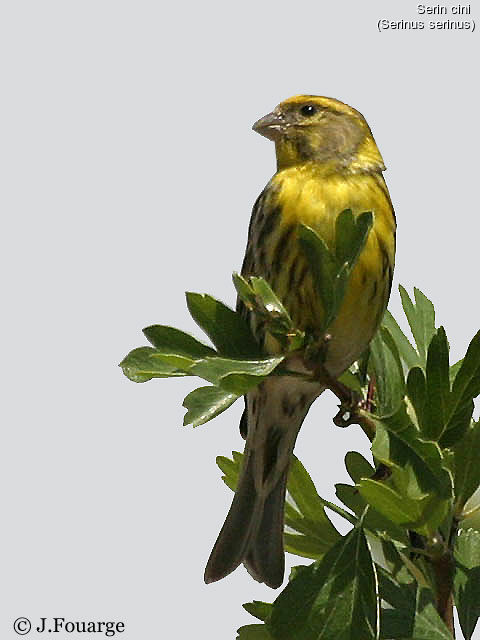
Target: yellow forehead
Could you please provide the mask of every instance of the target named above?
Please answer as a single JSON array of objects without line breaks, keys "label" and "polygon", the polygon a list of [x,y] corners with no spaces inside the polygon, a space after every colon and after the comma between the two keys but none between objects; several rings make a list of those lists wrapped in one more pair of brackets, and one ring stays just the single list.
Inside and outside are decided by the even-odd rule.
[{"label": "yellow forehead", "polygon": [[358,115],[357,111],[348,105],[340,101],[329,97],[303,94],[301,95],[296,95],[281,102],[278,106],[280,109],[284,108],[284,109],[307,103],[315,104],[319,106],[330,110],[353,115]]}]

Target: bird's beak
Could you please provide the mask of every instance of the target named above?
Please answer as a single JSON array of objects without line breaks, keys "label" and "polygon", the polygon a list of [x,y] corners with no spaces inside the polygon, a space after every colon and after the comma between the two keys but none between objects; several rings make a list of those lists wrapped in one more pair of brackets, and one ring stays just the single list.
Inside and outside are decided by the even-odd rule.
[{"label": "bird's beak", "polygon": [[255,122],[252,128],[254,131],[271,140],[275,141],[279,139],[285,130],[285,122],[283,116],[273,111]]}]

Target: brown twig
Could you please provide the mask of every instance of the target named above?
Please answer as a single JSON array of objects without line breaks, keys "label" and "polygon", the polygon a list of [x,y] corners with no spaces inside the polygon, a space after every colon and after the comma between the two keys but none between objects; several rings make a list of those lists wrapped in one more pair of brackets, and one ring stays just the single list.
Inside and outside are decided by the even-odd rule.
[{"label": "brown twig", "polygon": [[436,558],[435,557],[430,560],[433,570],[435,580],[436,594],[436,607],[437,611],[454,638],[455,638],[453,611],[453,589],[454,567],[453,555],[450,549],[447,549],[444,554]]}]

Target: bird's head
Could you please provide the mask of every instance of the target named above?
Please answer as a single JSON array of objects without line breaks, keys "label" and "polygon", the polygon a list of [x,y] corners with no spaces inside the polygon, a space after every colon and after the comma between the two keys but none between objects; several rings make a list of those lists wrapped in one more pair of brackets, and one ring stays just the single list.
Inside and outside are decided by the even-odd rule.
[{"label": "bird's head", "polygon": [[278,166],[279,169],[308,162],[312,162],[328,166],[335,170],[366,171],[380,171],[384,169],[383,161],[368,125],[361,113],[341,102],[331,98],[308,95],[298,95],[283,101],[271,112],[252,125],[255,131],[275,142]]}]

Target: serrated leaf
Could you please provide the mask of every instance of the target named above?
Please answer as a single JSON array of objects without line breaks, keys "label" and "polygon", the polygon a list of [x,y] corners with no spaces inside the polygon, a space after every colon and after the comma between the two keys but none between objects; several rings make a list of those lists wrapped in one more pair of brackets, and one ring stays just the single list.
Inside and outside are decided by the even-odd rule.
[{"label": "serrated leaf", "polygon": [[269,633],[268,628],[265,624],[255,624],[243,626],[237,630],[237,640],[274,640],[273,636]]},{"label": "serrated leaf", "polygon": [[456,568],[454,579],[454,595],[461,628],[466,640],[470,640],[472,636],[480,614],[480,532],[470,529],[460,531],[457,538],[454,552]]},{"label": "serrated leaf", "polygon": [[447,628],[436,610],[435,603],[430,590],[426,589],[417,588],[416,601],[416,606],[414,620],[413,636],[414,640],[453,640],[453,637]]},{"label": "serrated leaf", "polygon": [[381,536],[385,534],[391,538],[404,544],[408,544],[408,538],[404,529],[402,529],[371,506],[369,506],[367,502],[360,492],[358,487],[345,484],[339,483],[335,485],[336,494],[339,499],[349,509],[359,517],[363,517],[363,525],[364,529]]},{"label": "serrated leaf", "polygon": [[458,441],[469,427],[471,417],[473,413],[473,401],[480,393],[480,330],[471,341],[461,365],[456,375],[452,386],[451,399],[449,407],[449,414],[444,436],[442,442],[442,446],[452,446]]},{"label": "serrated leaf", "polygon": [[379,591],[380,597],[390,604],[392,608],[382,608],[381,614],[380,637],[385,640],[404,640],[408,638],[415,640],[454,640],[437,611],[432,594],[429,589],[419,587],[416,583],[406,584],[399,584],[385,571],[378,567]]},{"label": "serrated leaf", "polygon": [[[416,592],[417,586],[410,574],[402,572],[405,580],[400,582],[384,568],[376,564],[379,586],[379,594],[381,598],[392,607],[400,611],[405,610],[406,613],[413,608],[416,598]],[[392,543],[389,543],[391,548],[396,554],[401,564],[401,558]]]},{"label": "serrated leaf", "polygon": [[435,332],[435,313],[433,305],[429,299],[418,289],[414,288],[415,305],[411,300],[406,290],[400,284],[399,288],[403,307],[411,330],[416,343],[422,366],[426,365],[427,350],[431,340]]},{"label": "serrated leaf", "polygon": [[[287,484],[288,498],[285,514],[285,524],[293,530],[304,535],[301,536],[292,536],[286,537],[290,552],[297,553],[302,556],[316,558],[321,555],[340,539],[340,535],[327,516],[324,509],[325,501],[320,498],[308,473],[298,458],[292,455]],[[313,554],[307,556],[307,551]],[[292,500],[294,504],[290,504]]]},{"label": "serrated leaf", "polygon": [[[421,571],[418,565],[413,563],[408,556],[400,553],[392,541],[382,540],[382,549],[383,555],[390,578],[400,585],[409,585],[415,581],[423,588],[429,588],[429,583]],[[412,544],[410,539],[405,547]],[[381,577],[379,572],[379,581],[381,584]]]},{"label": "serrated leaf", "polygon": [[391,468],[395,467],[405,470],[408,466],[413,470],[419,486],[426,495],[433,493],[444,499],[450,499],[452,495],[452,486],[451,477],[448,471],[444,466],[441,450],[436,443],[423,440],[408,417],[404,405],[394,415],[381,419],[371,416],[376,425],[376,435],[372,447],[372,453],[376,459]]},{"label": "serrated leaf", "polygon": [[464,359],[462,358],[454,364],[450,366],[450,380],[452,386],[457,374],[461,367]]},{"label": "serrated leaf", "polygon": [[384,315],[382,322],[382,326],[386,328],[390,333],[396,345],[401,358],[405,365],[405,370],[407,371],[416,366],[421,366],[421,361],[417,352],[399,326],[392,314],[387,310]]},{"label": "serrated leaf", "polygon": [[[303,516],[312,520],[319,520],[324,519],[318,514],[323,510],[324,502],[317,493],[315,486],[309,474],[301,462],[296,456],[292,456],[289,472],[288,483],[288,491],[298,510]],[[337,532],[331,524],[333,533],[338,537]]]},{"label": "serrated leaf", "polygon": [[375,336],[370,344],[370,357],[369,368],[371,375],[375,380],[376,388],[376,393],[375,393],[378,415],[383,416],[391,415],[397,411],[403,399],[405,386],[403,372],[399,354],[393,339],[387,329],[383,328]]},{"label": "serrated leaf", "polygon": [[271,614],[273,609],[273,604],[260,601],[253,601],[242,605],[245,610],[253,616],[260,620],[264,622],[267,621]]},{"label": "serrated leaf", "polygon": [[330,549],[322,559],[298,573],[290,582],[274,603],[273,610],[269,622],[274,637],[279,640],[319,640],[356,640],[360,638],[364,640],[377,639],[377,606],[375,570],[362,528],[354,528],[351,532]]},{"label": "serrated leaf", "polygon": [[188,410],[184,417],[184,425],[192,424],[193,427],[201,425],[211,420],[227,409],[238,399],[238,395],[228,392],[214,386],[204,386],[196,389],[187,395],[183,402],[183,406]]},{"label": "serrated leaf", "polygon": [[232,451],[232,459],[222,456],[217,456],[216,461],[217,465],[223,473],[222,479],[229,488],[235,492],[242,465],[243,455],[241,452]]},{"label": "serrated leaf", "polygon": [[202,343],[192,336],[180,330],[173,327],[161,325],[153,325],[143,329],[144,335],[152,345],[162,353],[186,356],[194,360],[210,356],[215,355],[214,349]]},{"label": "serrated leaf", "polygon": [[238,360],[215,357],[208,357],[193,364],[189,370],[193,375],[196,375],[221,388],[226,391],[239,395],[243,395],[262,382],[283,360],[285,356],[273,356],[254,360]]},{"label": "serrated leaf", "polygon": [[[374,457],[388,466],[393,471],[388,483],[396,495],[387,497],[385,488],[383,489],[385,499],[392,497],[392,507],[402,508],[399,497],[405,500],[404,508],[410,516],[413,506],[418,510],[415,522],[408,526],[425,535],[431,535],[441,523],[446,515],[452,498],[452,479],[444,461],[441,451],[437,444],[422,440],[419,433],[406,414],[404,406],[395,415],[381,420],[371,417],[376,425],[376,434],[372,447]],[[370,503],[385,515],[381,502]],[[395,521],[400,524],[399,514]]]},{"label": "serrated leaf", "polygon": [[157,358],[151,358],[158,352],[153,347],[139,347],[130,352],[119,365],[122,369],[125,376],[131,380],[138,383],[146,382],[154,378],[179,377],[187,375],[184,371],[177,370],[177,367],[164,362]]},{"label": "serrated leaf", "polygon": [[480,446],[480,420],[471,424],[468,430],[462,439],[458,442],[454,448],[454,481],[455,495],[457,510],[461,510],[469,499],[480,485],[480,462],[479,458]]},{"label": "serrated leaf", "polygon": [[186,296],[188,309],[194,320],[207,334],[221,355],[230,358],[237,358],[254,357],[260,354],[260,349],[254,338],[246,321],[243,317],[210,295],[187,292]]},{"label": "serrated leaf", "polygon": [[420,500],[408,499],[408,497],[399,493],[392,488],[384,483],[369,479],[363,479],[359,484],[359,492],[364,499],[374,508],[388,520],[394,523],[405,527],[409,526],[413,528],[422,517],[423,509],[423,503],[426,499]]}]

